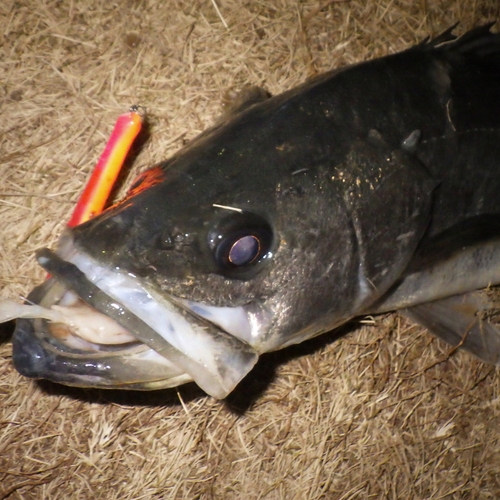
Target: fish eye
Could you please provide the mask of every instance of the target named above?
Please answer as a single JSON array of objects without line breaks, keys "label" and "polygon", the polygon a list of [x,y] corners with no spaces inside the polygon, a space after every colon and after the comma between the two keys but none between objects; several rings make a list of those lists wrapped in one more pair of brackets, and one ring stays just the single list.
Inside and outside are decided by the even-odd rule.
[{"label": "fish eye", "polygon": [[254,235],[246,235],[235,241],[228,252],[228,260],[234,265],[239,266],[248,264],[254,261],[259,254],[260,248],[260,240]]},{"label": "fish eye", "polygon": [[208,240],[216,261],[218,265],[224,269],[236,271],[246,269],[256,264],[265,257],[269,253],[272,241],[272,232],[270,226],[262,217],[249,213],[238,213],[224,219],[210,232]]}]

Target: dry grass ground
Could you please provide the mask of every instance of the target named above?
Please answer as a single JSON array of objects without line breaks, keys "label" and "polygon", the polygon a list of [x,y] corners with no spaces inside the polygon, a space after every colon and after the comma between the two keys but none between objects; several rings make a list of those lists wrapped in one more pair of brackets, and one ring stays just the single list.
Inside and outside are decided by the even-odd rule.
[{"label": "dry grass ground", "polygon": [[[263,358],[259,365],[226,402],[218,402],[192,386],[146,394],[70,389],[20,378],[11,365],[10,326],[4,326],[0,334],[0,499],[154,499],[489,499],[500,498],[500,374],[460,352],[448,357],[449,348],[395,314],[376,318],[369,324],[350,326],[348,334],[338,340],[332,335]],[[135,162],[139,169],[165,158],[217,119],[226,93],[247,83],[262,85],[277,94],[326,69],[398,51],[461,20],[460,30],[500,17],[498,0],[449,0],[255,1],[217,0],[220,16],[210,0],[81,0],[1,0],[0,5],[0,297],[24,295],[45,276],[33,260],[34,249],[54,245],[75,200],[108,135],[117,115],[134,102],[148,107],[151,119],[151,136]]]}]

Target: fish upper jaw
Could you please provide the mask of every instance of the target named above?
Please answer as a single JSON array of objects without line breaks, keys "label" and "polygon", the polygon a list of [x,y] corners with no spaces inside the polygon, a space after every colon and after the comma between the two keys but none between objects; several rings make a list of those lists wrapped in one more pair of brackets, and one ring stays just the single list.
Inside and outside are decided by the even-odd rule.
[{"label": "fish upper jaw", "polygon": [[[100,352],[101,346],[84,349],[69,348],[53,338],[42,342],[37,334],[28,335],[29,325],[27,320],[21,320],[14,354],[15,364],[19,371],[30,377],[47,378],[70,385],[100,387],[116,387],[127,388],[127,380],[133,380],[128,388],[141,389],[175,386],[193,380],[207,393],[217,398],[225,398],[258,361],[258,345],[270,322],[271,314],[258,304],[235,307],[216,307],[196,302],[158,294],[149,290],[134,276],[116,269],[109,269],[77,250],[71,239],[66,237],[57,255],[46,249],[38,254],[39,263],[53,275],[52,280],[67,290],[73,290],[92,307],[108,315],[132,334],[138,341],[134,348],[138,352],[132,355],[133,349],[126,345],[122,348],[116,347],[118,352],[108,356]],[[86,282],[96,290],[82,293],[76,285],[78,281]],[[141,377],[147,378],[147,366],[150,361],[155,380],[145,381],[141,387]],[[68,366],[69,357],[72,363],[71,377],[64,373],[59,376],[58,371],[62,366]],[[33,320],[30,326],[36,330],[43,320]],[[127,364],[134,366],[135,374],[127,373]],[[61,302],[48,301],[47,307]],[[31,343],[39,343],[36,347],[27,347]],[[105,356],[105,363],[96,360]],[[69,276],[66,281],[62,278],[64,274]],[[119,366],[121,356],[124,366]],[[36,361],[30,363],[30,355]]]}]

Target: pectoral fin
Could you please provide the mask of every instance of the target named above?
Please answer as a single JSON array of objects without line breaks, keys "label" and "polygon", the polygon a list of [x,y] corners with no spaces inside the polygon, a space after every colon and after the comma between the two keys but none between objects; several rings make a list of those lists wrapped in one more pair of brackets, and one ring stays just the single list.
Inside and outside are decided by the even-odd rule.
[{"label": "pectoral fin", "polygon": [[497,235],[500,234],[500,219],[496,216],[485,216],[474,218],[431,239],[423,242],[412,261],[402,276],[386,294],[376,303],[372,305],[365,313],[374,314],[412,307],[418,304],[429,304],[447,297],[463,294],[467,292],[500,284],[500,240]]},{"label": "pectoral fin", "polygon": [[500,292],[495,289],[488,289],[454,296],[427,303],[422,304],[400,311],[406,316],[427,328],[433,334],[455,347],[462,348],[470,352],[485,362],[492,364],[500,364],[500,329],[496,327],[500,322]]}]

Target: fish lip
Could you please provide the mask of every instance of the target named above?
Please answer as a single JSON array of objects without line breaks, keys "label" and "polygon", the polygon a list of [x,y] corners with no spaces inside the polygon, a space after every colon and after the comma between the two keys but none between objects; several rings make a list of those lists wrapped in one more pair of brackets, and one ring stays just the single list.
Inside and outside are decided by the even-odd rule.
[{"label": "fish lip", "polygon": [[113,368],[106,358],[94,361],[89,360],[85,363],[86,373],[82,375],[81,368],[81,359],[77,356],[73,357],[64,352],[59,352],[37,336],[34,319],[18,319],[13,340],[13,353],[12,358],[15,369],[23,376],[34,379],[45,379],[68,386],[87,388],[139,390],[138,391],[171,388],[193,380],[183,372],[171,377],[166,380],[160,376],[149,380],[139,380],[133,376],[128,380],[122,377],[118,378],[113,373]]},{"label": "fish lip", "polygon": [[[115,320],[146,346],[169,363],[169,370],[173,371],[175,380],[163,386],[169,387],[193,380],[210,395],[219,398],[226,397],[257,362],[258,354],[248,343],[230,334],[182,305],[182,300],[157,300],[141,287],[140,282],[128,275],[102,267],[70,245],[66,250],[55,253],[47,249],[37,252],[38,261],[65,289],[73,291],[91,307]],[[37,328],[36,322],[21,322],[16,343],[16,367],[20,372],[36,378],[47,378],[70,385],[97,386],[85,377],[87,369],[83,360],[101,356],[100,352],[89,352],[85,350],[74,350],[49,337],[50,343]],[[75,358],[80,360],[79,369],[82,380],[76,385],[69,374],[51,373],[58,370],[52,354],[55,345],[57,362],[64,364]],[[106,370],[106,382],[97,384],[112,387],[120,386],[122,381],[112,373],[120,368],[115,365],[113,369],[105,366],[97,367],[97,362],[88,371]],[[27,336],[27,325],[33,325],[30,341],[39,343],[42,351],[26,353],[19,340]],[[43,367],[34,366],[23,369],[28,355],[36,358],[43,351],[48,351]],[[109,354],[107,359],[116,360],[128,354],[129,346]],[[115,307],[122,307],[122,316],[108,314],[114,311]],[[37,303],[44,298],[38,295],[29,299]],[[111,300],[113,308],[101,307],[101,301],[107,305]],[[111,293],[106,289],[105,280],[110,281]],[[132,296],[121,300],[131,290]],[[153,312],[161,314],[151,318]],[[169,330],[174,338],[169,338]]]},{"label": "fish lip", "polygon": [[[149,390],[176,386],[193,380],[184,374],[180,373],[171,374],[168,381],[163,380],[155,367],[150,370],[152,376],[149,380],[137,381],[140,372],[130,374],[128,378],[125,370],[119,370],[120,378],[115,375],[114,370],[124,357],[142,353],[147,355],[151,350],[145,344],[127,344],[109,349],[105,346],[101,346],[101,351],[80,350],[69,346],[52,335],[47,331],[48,321],[44,319],[31,319],[19,318],[16,322],[16,328],[12,339],[13,347],[12,359],[14,367],[20,374],[29,378],[44,379],[70,386],[83,387],[116,388],[135,390]],[[27,298],[27,303],[42,304],[56,282],[52,277],[40,285],[34,288]],[[83,364],[86,372],[82,374]]]}]

